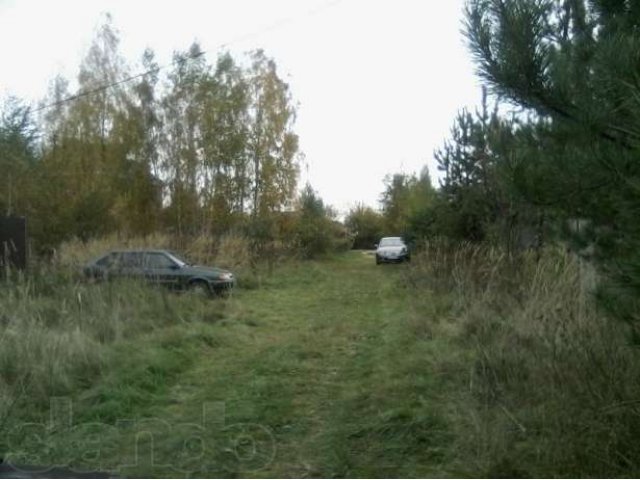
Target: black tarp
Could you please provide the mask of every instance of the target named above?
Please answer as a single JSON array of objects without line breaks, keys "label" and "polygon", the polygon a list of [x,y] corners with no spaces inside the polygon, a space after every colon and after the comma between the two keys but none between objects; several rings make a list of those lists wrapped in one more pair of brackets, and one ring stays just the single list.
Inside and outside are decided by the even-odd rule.
[{"label": "black tarp", "polygon": [[6,267],[21,269],[25,269],[27,262],[26,218],[15,216],[0,216],[0,269],[5,270]]}]

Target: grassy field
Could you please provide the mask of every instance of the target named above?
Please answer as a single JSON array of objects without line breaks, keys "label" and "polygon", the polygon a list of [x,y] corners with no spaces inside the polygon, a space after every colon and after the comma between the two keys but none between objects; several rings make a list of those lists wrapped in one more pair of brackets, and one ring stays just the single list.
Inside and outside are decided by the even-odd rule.
[{"label": "grassy field", "polygon": [[38,274],[0,286],[0,433],[0,451],[9,462],[112,472],[121,476],[191,477],[638,477],[640,454],[636,446],[640,428],[640,357],[625,325],[603,316],[594,303],[595,271],[584,262],[558,248],[512,257],[488,246],[425,244],[409,265],[376,266],[372,257],[358,250],[317,261],[287,261],[255,271],[238,265],[240,288],[229,298],[212,300],[189,294],[173,294],[136,283],[86,284],[63,268]]},{"label": "grassy field", "polygon": [[[20,464],[69,465],[79,469],[97,469],[138,476],[235,476],[280,477],[427,476],[451,474],[447,456],[451,437],[442,408],[447,376],[429,367],[430,360],[441,347],[417,330],[411,292],[403,280],[405,265],[376,267],[371,257],[357,251],[319,262],[293,263],[278,267],[272,274],[254,278],[252,289],[239,289],[231,298],[212,301],[186,295],[171,295],[138,285],[97,286],[76,284],[66,292],[57,292],[56,302],[66,302],[67,317],[77,318],[78,328],[66,328],[60,349],[44,352],[34,362],[45,361],[38,382],[50,382],[60,361],[71,365],[53,384],[35,388],[32,372],[27,372],[10,386],[16,406],[5,403],[4,442],[5,458]],[[51,317],[61,317],[60,304],[23,292],[31,302],[50,302],[41,315],[51,324]],[[85,335],[84,351],[67,352],[63,346],[75,336]],[[88,330],[83,323],[109,323]],[[13,300],[15,310],[21,306],[18,292]]]}]

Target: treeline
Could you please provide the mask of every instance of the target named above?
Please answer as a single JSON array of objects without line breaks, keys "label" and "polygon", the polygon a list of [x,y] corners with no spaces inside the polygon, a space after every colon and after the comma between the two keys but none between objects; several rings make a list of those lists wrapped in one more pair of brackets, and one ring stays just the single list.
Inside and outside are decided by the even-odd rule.
[{"label": "treeline", "polygon": [[438,188],[434,188],[428,169],[424,167],[420,175],[399,173],[387,176],[380,200],[380,211],[359,204],[349,212],[345,222],[356,235],[355,245],[367,249],[382,235],[400,235],[413,242],[426,238],[443,237],[456,241],[488,242],[512,251],[542,246],[544,239],[552,234],[550,225],[559,218],[551,208],[546,208],[522,188],[520,167],[514,159],[529,140],[530,128],[524,120],[514,117],[506,118],[499,114],[498,101],[490,108],[489,99],[485,88],[481,106],[475,111],[461,110],[454,121],[449,139],[434,154],[439,173]]},{"label": "treeline", "polygon": [[[44,251],[69,238],[89,239],[116,232],[124,236],[142,236],[161,230],[177,236],[216,235],[236,230],[264,243],[301,230],[291,222],[307,222],[321,214],[320,224],[329,224],[335,233],[334,213],[327,209],[310,186],[299,199],[297,185],[300,156],[298,137],[293,129],[296,111],[289,87],[278,73],[275,62],[258,50],[238,60],[223,52],[211,65],[196,42],[186,52],[176,52],[169,68],[160,68],[151,50],[146,50],[136,71],[147,72],[137,77],[118,51],[119,35],[107,16],[82,62],[77,77],[78,94],[73,97],[69,81],[59,76],[51,84],[49,93],[35,112],[15,98],[5,103],[0,128],[0,213],[27,215],[32,242],[37,251]],[[300,235],[286,240],[307,252],[309,240]],[[301,213],[306,205],[313,213]]]},{"label": "treeline", "polygon": [[353,244],[354,248],[370,249],[383,236],[403,236],[411,240],[415,239],[416,235],[421,235],[425,232],[420,232],[415,228],[419,223],[426,210],[430,208],[435,200],[437,192],[433,186],[428,170],[425,166],[419,175],[412,174],[398,173],[386,176],[384,180],[384,190],[380,198],[380,211],[364,204],[358,204],[349,211],[345,219],[345,225],[354,237]]}]

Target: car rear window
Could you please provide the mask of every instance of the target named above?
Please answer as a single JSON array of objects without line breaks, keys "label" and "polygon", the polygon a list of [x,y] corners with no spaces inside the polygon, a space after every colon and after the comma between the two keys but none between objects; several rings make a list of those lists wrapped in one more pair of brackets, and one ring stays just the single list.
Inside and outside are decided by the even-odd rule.
[{"label": "car rear window", "polygon": [[107,268],[112,266],[116,263],[117,255],[116,253],[111,253],[106,255],[97,261],[96,260],[96,265]]},{"label": "car rear window", "polygon": [[380,242],[380,246],[384,247],[397,246],[404,246],[404,242],[399,238],[383,238]]}]

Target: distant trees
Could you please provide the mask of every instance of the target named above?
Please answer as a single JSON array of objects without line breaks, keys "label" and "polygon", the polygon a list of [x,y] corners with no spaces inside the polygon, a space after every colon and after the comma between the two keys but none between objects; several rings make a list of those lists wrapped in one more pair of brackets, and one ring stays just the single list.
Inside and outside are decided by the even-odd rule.
[{"label": "distant trees", "polygon": [[178,235],[219,234],[235,228],[273,230],[276,214],[294,208],[298,173],[298,138],[293,129],[296,112],[289,88],[279,75],[274,61],[258,50],[241,63],[227,53],[220,54],[213,65],[208,63],[200,46],[195,42],[186,52],[175,52],[173,66],[164,77],[151,50],[145,50],[140,63],[145,74],[123,83],[132,71],[119,53],[119,35],[107,15],[82,62],[77,79],[80,92],[72,100],[68,81],[58,76],[52,83],[39,119],[32,118],[28,108],[13,100],[4,106],[0,135],[0,166],[3,172],[0,188],[0,209],[29,214],[35,244],[44,248],[70,237],[88,238],[114,231],[126,235],[145,235],[162,228]]},{"label": "distant trees", "polygon": [[167,211],[171,224],[175,225],[179,234],[198,231],[219,232],[229,228],[247,213],[253,218],[266,217],[292,204],[297,178],[298,139],[292,129],[295,113],[287,84],[278,77],[275,63],[259,51],[251,55],[252,65],[247,69],[241,68],[229,54],[221,54],[214,69],[207,65],[198,45],[194,43],[187,54],[176,54],[175,61],[179,66],[169,77],[168,93],[162,101],[163,130],[161,140],[163,159],[162,178],[168,187],[169,205]]},{"label": "distant trees", "polygon": [[28,108],[16,98],[9,98],[3,106],[0,121],[0,171],[4,174],[0,178],[0,214],[5,215],[28,212],[32,210],[31,197],[29,186],[37,161],[37,146],[38,136],[36,126]]},{"label": "distant trees", "polygon": [[483,102],[473,114],[465,109],[458,113],[451,131],[451,137],[434,155],[441,173],[438,209],[434,213],[433,224],[436,231],[449,237],[474,241],[489,240],[511,249],[528,242],[526,238],[535,236],[531,229],[538,228],[537,222],[542,210],[534,205],[516,185],[516,180],[521,173],[522,152],[528,150],[534,127],[514,116],[506,118],[499,115],[497,103],[493,110],[489,110],[487,91],[483,89]]},{"label": "distant trees", "polygon": [[161,184],[152,170],[157,161],[154,142],[156,132],[150,124],[152,116],[153,77],[145,78],[137,85],[117,84],[107,89],[101,87],[120,81],[128,75],[128,68],[118,52],[119,37],[108,20],[100,28],[80,67],[78,82],[82,94],[72,101],[63,102],[69,95],[67,82],[59,78],[55,80],[45,104],[55,104],[51,109],[45,109],[40,123],[43,133],[41,169],[44,184],[39,187],[42,196],[46,197],[48,215],[37,215],[45,225],[38,242],[55,244],[63,238],[75,236],[85,239],[112,231],[145,234],[157,227],[162,197]]},{"label": "distant trees", "polygon": [[409,212],[410,194],[415,178],[405,174],[393,174],[386,177],[384,181],[385,188],[381,196],[382,215],[385,221],[385,228],[390,234],[397,235],[403,234],[406,230]]},{"label": "distant trees", "polygon": [[308,183],[302,191],[298,200],[297,216],[294,231],[297,246],[299,251],[304,257],[309,258],[327,253],[333,249],[333,244],[335,236],[333,221],[330,215],[331,212],[326,208],[322,200]]},{"label": "distant trees", "polygon": [[451,130],[451,139],[445,142],[443,147],[435,152],[438,169],[442,172],[441,189],[443,204],[447,210],[447,219],[440,218],[440,228],[450,236],[474,240],[483,240],[486,235],[485,226],[493,220],[496,208],[493,181],[495,161],[490,143],[491,130],[496,128],[497,119],[495,114],[489,114],[485,94],[482,109],[474,114],[466,110],[459,112]]},{"label": "distant trees", "polygon": [[387,175],[384,180],[384,190],[381,195],[380,200],[381,210],[378,211],[361,203],[352,208],[345,217],[345,225],[354,237],[354,248],[370,249],[383,236],[402,236],[411,240],[425,232],[416,233],[416,228],[436,200],[437,194],[432,184],[428,170],[425,166],[420,175],[400,173]]},{"label": "distant trees", "polygon": [[292,130],[295,114],[287,84],[278,77],[275,62],[265,56],[264,52],[259,50],[253,53],[249,82],[250,99],[249,110],[249,130],[248,147],[252,216],[268,214],[279,210],[288,205],[295,190],[298,168],[296,161],[298,150],[298,137]]},{"label": "distant trees", "polygon": [[[538,154],[532,144],[541,127],[539,122],[530,123],[528,117],[506,117],[499,115],[497,106],[490,110],[488,104],[488,97],[485,90],[482,104],[474,113],[464,109],[458,113],[451,130],[451,136],[434,154],[440,174],[438,189],[434,188],[428,170],[424,168],[420,175],[395,174],[386,176],[381,197],[381,230],[388,235],[401,235],[410,241],[441,236],[457,240],[474,241],[489,241],[500,244],[510,251],[525,246],[539,246],[545,231],[544,219],[553,216],[552,210],[542,203],[537,203],[525,186],[533,178],[523,174],[522,163],[531,155]],[[347,218],[347,223],[362,230],[355,220],[362,217],[362,213],[355,208]],[[375,222],[370,215],[368,224],[374,226]]]},{"label": "distant trees", "polygon": [[58,76],[52,82],[39,117],[34,119],[28,108],[13,98],[3,107],[0,122],[0,212],[28,214],[30,235],[36,251],[46,251],[72,236],[84,240],[110,233],[126,236],[141,236],[164,230],[179,240],[198,235],[210,239],[230,233],[244,236],[252,257],[273,263],[283,249],[309,258],[350,247],[352,239],[335,214],[309,185],[297,192],[299,149],[298,136],[293,130],[296,112],[289,87],[279,75],[275,62],[259,49],[240,61],[224,52],[210,65],[198,43],[192,44],[187,51],[174,53],[173,66],[163,75],[152,50],[145,50],[140,61],[144,74],[130,78],[132,71],[118,52],[119,36],[107,15],[81,64],[77,80],[80,90],[72,99],[68,80]]},{"label": "distant trees", "polygon": [[371,249],[380,239],[386,232],[383,216],[376,210],[363,204],[358,204],[349,211],[345,219],[345,225],[354,237],[353,248],[360,249]]}]

